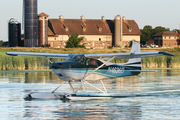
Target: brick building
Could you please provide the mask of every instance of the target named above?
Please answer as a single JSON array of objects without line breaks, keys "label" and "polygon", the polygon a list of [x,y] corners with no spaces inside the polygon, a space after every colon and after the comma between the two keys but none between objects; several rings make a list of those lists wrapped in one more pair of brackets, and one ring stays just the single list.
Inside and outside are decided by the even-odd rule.
[{"label": "brick building", "polygon": [[177,47],[178,46],[179,38],[180,34],[176,31],[166,31],[158,33],[152,36],[154,36],[154,44],[158,45],[160,47]]},{"label": "brick building", "polygon": [[129,44],[131,40],[135,40],[139,42],[140,44],[140,37],[141,33],[137,24],[134,20],[126,20],[125,17],[121,17],[120,15],[115,16],[114,20],[107,20],[103,15],[102,19],[87,19],[83,16],[82,15],[80,19],[65,19],[61,16],[60,15],[58,19],[52,19],[48,18],[48,14],[42,13],[38,15],[39,23],[39,44],[41,45],[45,44],[51,47],[60,48],[64,48],[68,39],[68,35],[71,34],[79,34],[79,37],[84,37],[84,43],[87,48],[96,47],[102,47],[102,48],[106,47],[110,47],[114,46],[121,47],[129,46]]}]

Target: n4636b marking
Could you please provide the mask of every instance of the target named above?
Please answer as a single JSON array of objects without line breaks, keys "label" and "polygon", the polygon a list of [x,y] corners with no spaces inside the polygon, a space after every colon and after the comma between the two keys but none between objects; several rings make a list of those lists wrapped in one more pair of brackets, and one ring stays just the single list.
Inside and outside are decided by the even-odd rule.
[{"label": "n4636b marking", "polygon": [[108,69],[107,73],[124,73],[124,67],[108,67]]}]

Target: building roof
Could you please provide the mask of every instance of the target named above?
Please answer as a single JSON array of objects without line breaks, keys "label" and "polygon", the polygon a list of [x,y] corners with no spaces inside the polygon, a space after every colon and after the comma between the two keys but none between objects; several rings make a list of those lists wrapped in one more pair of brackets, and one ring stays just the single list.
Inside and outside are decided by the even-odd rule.
[{"label": "building roof", "polygon": [[[71,34],[88,35],[113,35],[114,33],[114,20],[96,19],[64,19],[60,18],[62,19],[49,19],[48,24],[49,29],[48,31],[48,35],[67,35]],[[124,20],[123,23],[123,35],[141,35],[141,33],[137,24],[134,20]],[[131,28],[131,30],[128,29]]]},{"label": "building roof", "polygon": [[154,44],[154,40],[148,40],[147,43],[147,45]]},{"label": "building roof", "polygon": [[41,17],[45,16],[43,17],[49,17],[49,15],[48,15],[43,12],[41,13],[37,16]]},{"label": "building roof", "polygon": [[176,31],[164,31],[159,33],[158,33],[152,36],[179,36],[179,33]]},{"label": "building roof", "polygon": [[[126,20],[125,22],[124,20],[123,29],[123,35],[141,35],[141,33],[139,28],[137,24],[134,20]],[[131,28],[131,31],[128,29]]]}]

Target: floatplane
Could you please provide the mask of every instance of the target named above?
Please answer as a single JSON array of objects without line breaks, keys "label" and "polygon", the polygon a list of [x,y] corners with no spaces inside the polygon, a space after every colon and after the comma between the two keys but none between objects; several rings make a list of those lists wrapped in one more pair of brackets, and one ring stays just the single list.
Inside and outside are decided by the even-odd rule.
[{"label": "floatplane", "polygon": [[[108,94],[108,93],[105,86],[103,82],[104,80],[113,78],[129,76],[137,75],[141,73],[142,72],[148,72],[148,70],[141,70],[141,58],[144,57],[161,56],[163,55],[174,56],[173,54],[165,52],[140,52],[140,44],[136,42],[133,41],[132,44],[131,52],[129,53],[116,53],[94,54],[61,54],[45,53],[41,53],[19,52],[8,52],[5,54],[14,56],[21,55],[29,56],[44,57],[50,62],[50,66],[52,70],[59,79],[63,81],[56,89],[51,92],[34,92],[27,95],[26,98],[31,98],[31,99],[35,98],[46,99],[54,98],[63,99],[89,99],[109,97],[109,98],[114,97],[133,97],[138,96],[133,94],[131,95],[126,95]],[[72,91],[71,93],[64,93],[56,92],[59,87],[61,87],[66,82],[69,84]],[[85,88],[85,84],[87,84],[91,86],[101,92],[102,93],[88,93]],[[114,59],[129,59],[127,63],[122,63],[116,64],[109,62]],[[79,88],[76,91],[73,87],[71,83],[72,81],[76,81],[80,82]],[[91,81],[100,81],[102,85],[102,88],[97,87],[90,83],[88,82]],[[57,58],[66,59],[65,61],[53,62],[48,58]],[[79,89],[80,90],[84,91],[82,93],[78,93]]]}]

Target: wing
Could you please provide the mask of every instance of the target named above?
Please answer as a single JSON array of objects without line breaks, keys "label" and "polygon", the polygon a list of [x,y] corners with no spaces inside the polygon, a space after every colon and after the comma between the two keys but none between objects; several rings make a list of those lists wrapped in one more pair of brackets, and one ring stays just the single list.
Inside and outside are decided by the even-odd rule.
[{"label": "wing", "polygon": [[19,55],[30,56],[43,57],[56,58],[66,59],[67,58],[69,54],[63,54],[49,53],[38,53],[24,52],[8,52],[5,54],[15,56]]},{"label": "wing", "polygon": [[114,60],[115,59],[123,59],[138,58],[145,57],[160,56],[165,55],[172,56],[176,56],[170,53],[164,52],[132,52],[130,53],[113,53],[99,54],[85,54],[85,57],[89,58],[98,59],[109,59],[115,56]]}]

